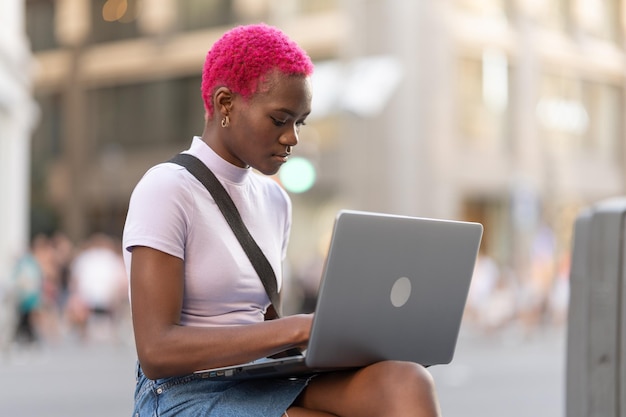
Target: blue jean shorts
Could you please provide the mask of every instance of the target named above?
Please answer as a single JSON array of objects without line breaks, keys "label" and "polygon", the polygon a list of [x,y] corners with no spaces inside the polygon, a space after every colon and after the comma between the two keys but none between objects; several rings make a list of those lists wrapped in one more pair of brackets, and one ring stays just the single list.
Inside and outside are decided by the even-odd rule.
[{"label": "blue jean shorts", "polygon": [[182,417],[281,417],[310,381],[310,377],[265,379],[255,379],[239,381],[219,381],[204,379],[196,374],[155,380],[148,379],[137,364],[137,378],[133,417],[167,417],[171,416]]}]

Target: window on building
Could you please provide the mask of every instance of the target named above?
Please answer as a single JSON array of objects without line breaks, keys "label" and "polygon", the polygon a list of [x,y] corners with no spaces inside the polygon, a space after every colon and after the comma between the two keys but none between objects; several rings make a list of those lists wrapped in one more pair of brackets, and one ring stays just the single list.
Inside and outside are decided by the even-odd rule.
[{"label": "window on building", "polygon": [[621,163],[623,150],[622,131],[622,119],[623,109],[622,90],[617,86],[594,82],[583,83],[583,102],[589,113],[589,121],[588,128],[584,136],[582,145],[585,150],[593,153],[609,163]]},{"label": "window on building", "polygon": [[204,109],[200,91],[200,77],[195,77],[184,78],[98,89],[88,92],[88,117],[93,137],[95,150],[101,151],[111,146],[121,146],[123,150],[140,149],[144,147],[155,147],[189,143],[193,135],[201,135],[204,123]]},{"label": "window on building", "polygon": [[606,83],[585,81],[556,76],[544,75],[541,83],[540,98],[536,111],[539,128],[547,146],[554,151],[578,151],[600,158],[608,163],[620,163],[623,150],[622,139],[622,120],[623,106],[622,91],[620,87]]},{"label": "window on building", "polygon": [[27,35],[30,41],[33,51],[37,51],[56,48],[57,44],[55,36],[54,24],[55,2],[52,0],[27,0],[25,7],[25,22]]},{"label": "window on building", "polygon": [[233,23],[232,0],[176,0],[178,12],[179,29],[184,31],[201,29],[216,26],[225,25]]},{"label": "window on building", "polygon": [[538,124],[546,149],[555,152],[561,152],[573,149],[581,149],[585,137],[588,133],[590,116],[586,104],[583,100],[583,84],[578,80],[543,74],[539,89],[539,100],[536,107],[536,116]]},{"label": "window on building", "polygon": [[504,0],[456,0],[456,3],[459,10],[477,16],[487,18],[505,18],[507,15],[507,5],[508,1]]},{"label": "window on building", "polygon": [[304,13],[312,13],[327,12],[336,10],[340,8],[339,0],[318,0],[314,1],[306,0],[299,0],[299,10]]},{"label": "window on building", "polygon": [[60,93],[36,96],[36,98],[40,111],[39,121],[31,139],[30,195],[31,213],[30,225],[32,233],[51,232],[58,226],[58,214],[49,200],[51,192],[51,179],[50,168],[61,156],[62,149],[61,136],[62,113]]},{"label": "window on building", "polygon": [[61,115],[61,96],[58,92],[54,94],[41,95],[36,97],[40,112],[39,121],[36,128],[33,133],[31,147],[33,166],[46,166],[50,159],[60,156],[62,151],[61,134],[61,126],[62,122]]},{"label": "window on building", "polygon": [[621,9],[619,0],[588,0],[586,1],[578,1],[573,11],[575,14],[579,29],[585,34],[600,39],[616,43],[620,43],[622,38],[621,29]]},{"label": "window on building", "polygon": [[570,12],[569,6],[570,0],[546,0],[538,2],[533,2],[531,7],[536,10],[530,10],[530,13],[534,14],[543,27],[561,32],[565,32],[568,30],[570,19],[569,20]]},{"label": "window on building", "polygon": [[460,135],[468,146],[480,149],[504,149],[508,146],[509,88],[509,69],[506,56],[502,52],[491,50],[485,50],[481,60],[466,58],[462,58],[459,62],[457,87],[458,85],[458,108]]},{"label": "window on building", "polygon": [[484,228],[484,233],[480,249],[482,253],[509,265],[513,256],[514,247],[511,237],[514,233],[512,229],[511,212],[509,205],[505,197],[489,195],[479,195],[468,195],[462,198],[460,206],[462,218],[467,221],[477,222],[482,224]]},{"label": "window on building", "polygon": [[137,15],[139,11],[139,6],[140,0],[93,0],[91,7],[92,23],[92,29],[91,40],[95,43],[116,41],[126,39],[137,37],[139,33],[137,22]]}]

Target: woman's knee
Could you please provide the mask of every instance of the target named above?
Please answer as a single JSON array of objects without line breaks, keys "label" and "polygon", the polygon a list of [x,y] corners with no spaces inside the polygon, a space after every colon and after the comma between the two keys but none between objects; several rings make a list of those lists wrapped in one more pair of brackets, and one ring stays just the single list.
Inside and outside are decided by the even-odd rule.
[{"label": "woman's knee", "polygon": [[397,361],[383,361],[371,365],[364,369],[368,369],[376,373],[378,378],[389,378],[393,380],[397,380],[397,378],[408,378],[422,384],[429,385],[433,383],[433,379],[430,373],[421,365],[413,362]]},{"label": "woman's knee", "polygon": [[384,361],[370,366],[371,370],[376,374],[372,376],[379,382],[375,384],[377,389],[387,398],[392,401],[414,397],[421,398],[434,396],[435,386],[432,375],[421,365],[412,362],[394,361]]},{"label": "woman's knee", "polygon": [[380,382],[375,384],[378,391],[378,402],[375,406],[379,412],[374,415],[399,416],[439,416],[440,412],[433,377],[423,366],[410,362],[387,361],[371,366],[376,366],[375,371]]}]

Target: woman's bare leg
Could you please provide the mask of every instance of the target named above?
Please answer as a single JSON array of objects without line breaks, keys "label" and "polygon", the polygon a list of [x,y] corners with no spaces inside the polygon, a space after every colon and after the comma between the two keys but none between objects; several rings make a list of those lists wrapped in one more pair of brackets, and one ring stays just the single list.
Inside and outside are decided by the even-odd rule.
[{"label": "woman's bare leg", "polygon": [[320,411],[341,417],[440,417],[440,411],[432,377],[428,371],[420,365],[409,362],[391,361],[383,361],[355,371],[329,373],[319,375],[313,379],[295,404],[306,409]]}]

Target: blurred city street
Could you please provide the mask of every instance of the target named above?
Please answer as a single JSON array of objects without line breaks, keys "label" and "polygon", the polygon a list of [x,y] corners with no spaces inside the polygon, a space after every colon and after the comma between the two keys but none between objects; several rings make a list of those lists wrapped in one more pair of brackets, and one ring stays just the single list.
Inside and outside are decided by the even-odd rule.
[{"label": "blurred city street", "polygon": [[[452,364],[430,368],[437,384],[444,417],[478,416],[483,417],[564,417],[564,385],[565,333],[563,329],[542,329],[526,339],[513,327],[488,336],[480,336],[466,326],[462,332]],[[85,345],[67,341],[27,352],[15,352],[9,357],[3,357],[0,363],[0,417],[95,417],[130,416],[132,404],[134,351],[130,344],[115,344],[108,342],[91,342]]]},{"label": "blurred city street", "polygon": [[516,329],[510,328],[499,334],[486,337],[463,331],[459,340],[455,357],[451,364],[430,368],[437,384],[443,415],[447,417],[477,416],[486,417],[565,417],[565,359],[566,351],[565,330],[547,328],[539,330],[531,336],[523,337]]},{"label": "blurred city street", "polygon": [[135,360],[134,348],[128,345],[113,344],[106,342],[83,345],[67,341],[55,346],[49,346],[25,352],[14,352],[11,356],[0,359],[0,416],[7,417],[95,417],[131,416],[134,381],[133,371]]}]

